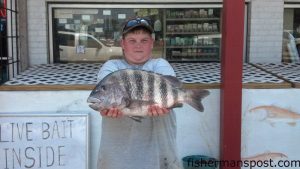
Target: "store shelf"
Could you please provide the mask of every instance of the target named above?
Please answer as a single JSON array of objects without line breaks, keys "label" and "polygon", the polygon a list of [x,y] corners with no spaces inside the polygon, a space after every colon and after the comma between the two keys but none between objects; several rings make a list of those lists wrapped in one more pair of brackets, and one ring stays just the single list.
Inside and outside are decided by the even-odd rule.
[{"label": "store shelf", "polygon": [[[214,58],[216,59],[210,58],[206,58],[205,57],[201,58],[202,59],[196,58],[199,60],[193,60],[193,63],[197,63],[201,62],[205,63],[209,62],[214,63],[219,61],[219,58]],[[191,61],[191,59],[185,58],[181,58],[179,59],[172,59],[168,60],[171,62],[175,62],[190,63]]]},{"label": "store shelf", "polygon": [[[211,35],[220,34],[220,32],[183,32],[175,31],[173,32],[166,32],[166,35]],[[206,36],[204,37],[211,38],[220,38],[220,36],[214,36],[216,37],[210,36]]]},{"label": "store shelf", "polygon": [[187,21],[218,21],[221,19],[219,18],[214,18],[216,17],[211,18],[207,17],[209,18],[167,18],[166,21],[178,22]]},{"label": "store shelf", "polygon": [[166,46],[166,48],[175,49],[176,48],[180,48],[184,49],[185,48],[219,48],[219,46],[213,45],[209,46],[211,45],[200,46],[196,46],[194,45],[192,46]]},{"label": "store shelf", "polygon": [[[220,55],[220,43],[221,35],[220,31],[221,25],[220,9],[202,8],[204,9],[171,9],[168,11],[166,11],[165,22],[164,21],[165,28],[164,37],[166,40],[165,55],[168,60],[187,61],[219,61]],[[191,54],[190,55],[191,51],[185,51],[188,49],[197,50],[192,52],[197,54]],[[203,58],[204,55],[209,56],[217,56],[215,57],[209,57]],[[212,50],[214,51],[201,51],[202,50]]]},{"label": "store shelf", "polygon": [[206,56],[218,56],[218,53],[191,53],[187,54],[174,54],[171,56],[176,57],[191,57]]}]

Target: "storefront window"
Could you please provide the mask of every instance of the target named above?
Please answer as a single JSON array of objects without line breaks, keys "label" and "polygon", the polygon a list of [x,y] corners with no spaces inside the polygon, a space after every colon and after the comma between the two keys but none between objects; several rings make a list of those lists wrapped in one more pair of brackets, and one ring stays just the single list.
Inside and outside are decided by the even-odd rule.
[{"label": "storefront window", "polygon": [[103,62],[109,59],[120,58],[122,55],[122,50],[120,46],[120,32],[125,21],[130,18],[137,16],[151,18],[154,31],[153,37],[155,38],[153,53],[153,58],[162,57],[170,61],[220,61],[220,37],[221,39],[220,28],[221,8],[177,8],[173,9],[153,8],[129,8],[77,9],[67,9],[59,8],[53,10],[52,28],[53,44],[53,58],[54,62]]},{"label": "storefront window", "polygon": [[166,44],[166,58],[171,61],[175,60],[176,61],[180,60],[183,61],[185,60],[190,61],[192,60],[197,61],[219,61],[220,43],[220,9],[207,8],[209,9],[166,9],[166,34],[165,38]]},{"label": "storefront window", "polygon": [[284,11],[284,27],[283,25],[284,30],[283,35],[282,62],[299,62],[300,60],[299,56],[300,48],[300,8],[285,8]]}]

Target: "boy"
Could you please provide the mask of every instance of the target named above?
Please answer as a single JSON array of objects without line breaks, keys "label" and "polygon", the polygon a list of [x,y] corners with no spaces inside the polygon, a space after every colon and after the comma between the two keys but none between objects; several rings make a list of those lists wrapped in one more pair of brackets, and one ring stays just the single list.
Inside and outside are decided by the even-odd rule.
[{"label": "boy", "polygon": [[[148,116],[143,119],[141,124],[127,117],[123,117],[121,112],[115,108],[101,111],[102,119],[102,133],[98,161],[98,169],[180,169],[180,163],[177,157],[176,144],[176,120],[174,111],[153,105],[149,107]],[[141,18],[135,18],[126,22],[125,26],[123,27],[122,34],[121,46],[123,50],[124,59],[114,60],[107,61],[101,68],[98,74],[98,82],[110,73],[122,69],[135,69],[151,71],[156,73],[175,76],[175,72],[169,63],[163,59],[153,59],[151,58],[154,41],[152,37],[153,29],[147,19]]]}]

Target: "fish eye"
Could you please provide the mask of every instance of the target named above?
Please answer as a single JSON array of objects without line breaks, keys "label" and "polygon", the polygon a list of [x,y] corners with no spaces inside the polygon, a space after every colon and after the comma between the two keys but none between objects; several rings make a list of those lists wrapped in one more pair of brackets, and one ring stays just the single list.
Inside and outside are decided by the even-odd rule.
[{"label": "fish eye", "polygon": [[103,84],[100,88],[102,89],[100,90],[106,90],[106,88]]}]

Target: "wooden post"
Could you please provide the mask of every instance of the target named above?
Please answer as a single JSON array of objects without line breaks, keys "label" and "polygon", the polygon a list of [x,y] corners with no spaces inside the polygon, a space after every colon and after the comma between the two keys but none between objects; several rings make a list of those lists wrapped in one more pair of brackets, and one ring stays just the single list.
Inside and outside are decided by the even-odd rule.
[{"label": "wooden post", "polygon": [[[221,66],[221,101],[220,136],[220,161],[229,161],[233,160],[237,162],[237,161],[241,159],[240,155],[241,153],[241,118],[242,96],[242,76],[243,60],[244,16],[244,12],[245,4],[244,0],[223,0],[222,23],[222,43]],[[220,168],[223,169],[240,169],[240,166],[231,166],[221,165]]]}]

